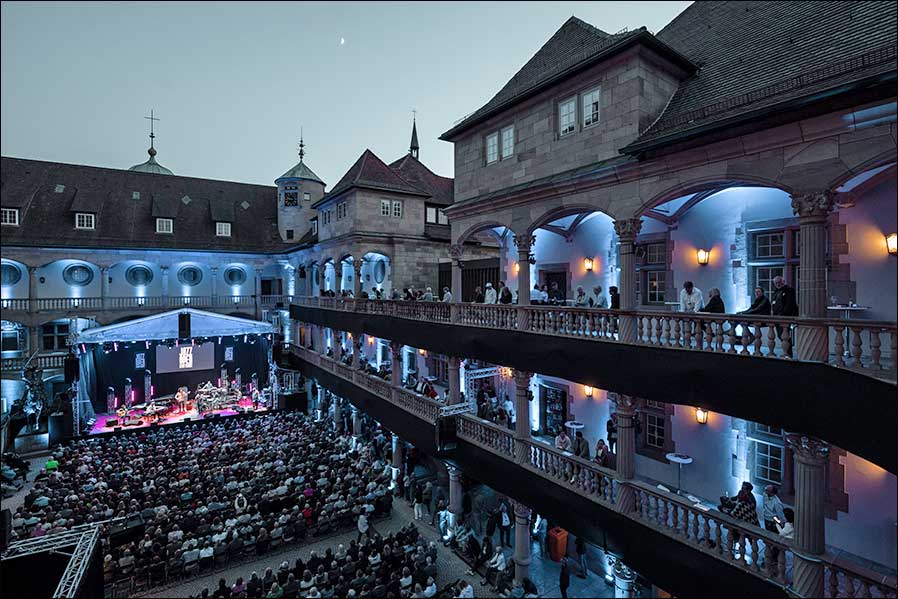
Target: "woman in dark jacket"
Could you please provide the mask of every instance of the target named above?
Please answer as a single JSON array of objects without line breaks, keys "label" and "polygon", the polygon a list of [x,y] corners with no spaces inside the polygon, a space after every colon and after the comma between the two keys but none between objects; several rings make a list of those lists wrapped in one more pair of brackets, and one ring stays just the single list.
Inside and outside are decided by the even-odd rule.
[{"label": "woman in dark jacket", "polygon": [[720,296],[720,292],[718,288],[711,288],[709,291],[709,299],[707,303],[703,308],[699,310],[700,312],[722,314],[726,313],[725,306],[723,301]]},{"label": "woman in dark jacket", "polygon": [[770,301],[766,296],[763,289],[760,287],[755,287],[754,292],[754,299],[751,306],[746,310],[739,312],[739,314],[752,315],[770,315],[771,311],[771,305]]}]

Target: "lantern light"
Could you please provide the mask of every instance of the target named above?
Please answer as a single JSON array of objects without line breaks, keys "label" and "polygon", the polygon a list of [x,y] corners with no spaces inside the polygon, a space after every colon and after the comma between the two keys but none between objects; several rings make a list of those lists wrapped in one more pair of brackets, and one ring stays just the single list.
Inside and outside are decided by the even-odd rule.
[{"label": "lantern light", "polygon": [[586,385],[588,386],[584,386],[584,392],[586,397],[592,397],[594,392],[594,388],[591,386]]},{"label": "lantern light", "polygon": [[894,256],[898,256],[898,233],[892,233],[886,236],[887,247],[889,255]]},{"label": "lantern light", "polygon": [[515,262],[514,269],[514,270],[517,275],[520,271],[520,264],[519,262]]},{"label": "lantern light", "polygon": [[703,249],[698,249],[696,253],[697,260],[698,264],[703,266],[709,264],[711,250]]},{"label": "lantern light", "polygon": [[696,422],[700,424],[707,424],[709,412],[704,409],[700,407],[697,407],[695,412]]},{"label": "lantern light", "polygon": [[587,271],[591,271],[593,270],[594,262],[592,258],[585,258],[584,261],[584,266]]},{"label": "lantern light", "polygon": [[425,349],[419,349],[418,351],[420,355],[425,356],[427,355],[427,353]]}]

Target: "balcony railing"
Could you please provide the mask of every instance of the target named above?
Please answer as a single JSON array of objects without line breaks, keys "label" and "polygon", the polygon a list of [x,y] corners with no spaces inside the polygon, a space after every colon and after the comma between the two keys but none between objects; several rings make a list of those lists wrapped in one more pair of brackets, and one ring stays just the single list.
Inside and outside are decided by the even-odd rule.
[{"label": "balcony railing", "polygon": [[[56,369],[60,369],[64,368],[66,355],[67,356],[69,352],[56,352],[52,353],[39,353],[30,359],[30,365],[36,366],[44,370]],[[19,356],[21,357],[3,358],[0,362],[0,370],[5,371],[21,371],[29,362],[29,356]]]},{"label": "balcony railing", "polygon": [[[711,508],[637,480],[620,480],[616,472],[535,439],[516,439],[513,431],[467,413],[442,418],[454,418],[457,437],[606,508],[614,509],[629,518],[704,553],[732,564],[748,573],[785,587],[792,585],[792,565],[794,553],[791,541]],[[284,350],[310,363],[324,368],[406,411],[435,424],[440,414],[440,403],[406,389],[393,387],[388,381],[352,368],[312,350],[289,344]],[[826,579],[825,597],[896,597],[898,582],[892,577],[882,575],[830,554],[821,555]],[[633,506],[622,509],[619,499],[624,491],[633,498]]]},{"label": "balcony railing", "polygon": [[751,358],[788,360],[797,359],[802,334],[811,342],[819,344],[828,364],[894,380],[898,353],[898,328],[894,322],[856,321],[787,317],[607,310],[552,306],[525,306],[353,299],[336,297],[298,297],[293,299],[298,305],[351,312],[381,315],[420,321],[510,330],[599,341],[626,342],[637,345],[729,354]]},{"label": "balcony railing", "polygon": [[12,298],[0,300],[0,306],[3,310],[29,312],[71,311],[80,309],[103,310],[155,310],[167,308],[189,307],[226,309],[231,308],[254,307],[258,301],[260,308],[269,309],[279,306],[287,307],[294,298],[289,295],[258,295],[213,295],[150,296],[145,297],[125,296],[90,297],[74,298]]}]

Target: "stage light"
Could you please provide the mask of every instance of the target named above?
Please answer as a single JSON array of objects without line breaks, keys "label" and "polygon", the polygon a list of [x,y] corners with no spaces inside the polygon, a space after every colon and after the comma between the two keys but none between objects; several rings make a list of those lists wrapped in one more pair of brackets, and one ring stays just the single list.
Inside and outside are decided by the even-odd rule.
[{"label": "stage light", "polygon": [[698,264],[703,266],[709,264],[711,250],[705,249],[697,249],[696,256]]},{"label": "stage light", "polygon": [[179,339],[176,339],[175,342],[175,347],[179,347]]},{"label": "stage light", "polygon": [[427,353],[425,349],[419,349],[419,354],[426,357]]},{"label": "stage light", "polygon": [[520,263],[518,262],[516,262],[514,266],[515,273],[518,274],[520,271]]},{"label": "stage light", "polygon": [[220,344],[222,342],[222,338],[220,335],[218,338],[218,343]]},{"label": "stage light", "polygon": [[81,347],[81,351],[82,353],[86,353],[86,345],[82,343],[80,347]]}]

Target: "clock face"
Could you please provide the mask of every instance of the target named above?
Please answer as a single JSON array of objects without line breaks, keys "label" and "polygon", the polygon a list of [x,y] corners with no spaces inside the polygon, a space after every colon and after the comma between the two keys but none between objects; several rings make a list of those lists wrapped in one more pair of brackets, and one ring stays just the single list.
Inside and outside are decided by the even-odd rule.
[{"label": "clock face", "polygon": [[298,192],[294,191],[289,192],[284,192],[284,206],[298,206]]}]

